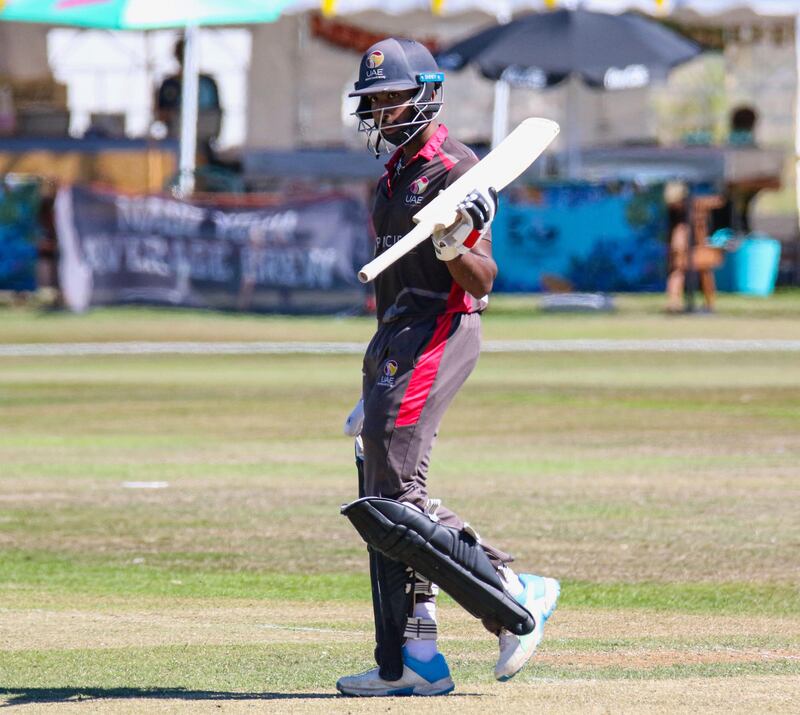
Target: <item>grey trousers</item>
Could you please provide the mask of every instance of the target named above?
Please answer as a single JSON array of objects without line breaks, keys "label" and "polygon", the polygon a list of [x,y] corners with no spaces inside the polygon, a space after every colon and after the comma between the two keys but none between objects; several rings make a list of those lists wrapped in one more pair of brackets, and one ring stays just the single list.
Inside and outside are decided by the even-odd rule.
[{"label": "grey trousers", "polygon": [[[364,451],[364,485],[367,496],[380,496],[410,503],[425,511],[429,499],[427,481],[430,456],[441,420],[448,406],[476,365],[481,343],[481,319],[479,314],[452,313],[428,318],[401,319],[381,325],[368,346],[363,363],[364,422],[361,434]],[[435,511],[440,523],[459,529],[464,527],[463,519],[442,505]],[[514,560],[506,553],[483,542],[483,548],[496,567]]]}]

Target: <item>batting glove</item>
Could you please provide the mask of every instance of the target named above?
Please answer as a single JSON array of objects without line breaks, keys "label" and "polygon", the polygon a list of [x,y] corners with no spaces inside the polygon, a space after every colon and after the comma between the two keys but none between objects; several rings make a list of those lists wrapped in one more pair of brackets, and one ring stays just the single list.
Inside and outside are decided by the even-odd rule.
[{"label": "batting glove", "polygon": [[487,232],[496,214],[498,203],[497,191],[491,186],[486,192],[476,189],[470,192],[457,206],[459,217],[455,223],[444,229],[435,230],[432,237],[436,254],[439,259],[446,262],[469,252],[472,248]]}]

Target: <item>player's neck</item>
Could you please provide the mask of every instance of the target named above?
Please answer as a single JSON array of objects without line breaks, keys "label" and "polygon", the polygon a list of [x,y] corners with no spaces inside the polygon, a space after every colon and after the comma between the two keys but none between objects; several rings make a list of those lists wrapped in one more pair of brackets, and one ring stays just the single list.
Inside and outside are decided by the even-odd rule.
[{"label": "player's neck", "polygon": [[406,162],[410,161],[425,145],[436,132],[439,128],[439,124],[432,121],[407,144],[403,148],[403,155]]}]

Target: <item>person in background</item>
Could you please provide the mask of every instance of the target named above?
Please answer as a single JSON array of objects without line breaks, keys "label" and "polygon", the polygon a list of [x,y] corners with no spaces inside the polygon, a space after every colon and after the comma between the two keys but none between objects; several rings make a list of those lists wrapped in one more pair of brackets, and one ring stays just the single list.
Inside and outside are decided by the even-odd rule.
[{"label": "person in background", "polygon": [[736,146],[756,146],[754,132],[758,117],[757,112],[751,106],[739,106],[732,111],[730,117],[730,123],[729,144]]},{"label": "person in background", "polygon": [[[213,143],[219,136],[222,113],[217,82],[210,75],[201,73],[199,77],[198,92],[198,130],[197,134],[198,150],[206,161],[211,162],[214,156]],[[182,92],[182,77],[184,54],[184,39],[179,39],[175,46],[174,55],[179,65],[179,72],[165,78],[158,89],[156,97],[156,118],[164,124],[170,137],[175,138],[180,134],[180,115]]]},{"label": "person in background", "polygon": [[[751,226],[750,211],[753,200],[759,192],[760,187],[738,186],[732,183],[727,190],[727,200],[723,206],[712,215],[712,222],[714,229],[727,227],[738,233],[751,233]],[[730,117],[730,129],[728,142],[731,147],[745,149],[756,149],[755,130],[758,119],[758,115],[755,109],[746,105],[741,105],[732,110]]]}]

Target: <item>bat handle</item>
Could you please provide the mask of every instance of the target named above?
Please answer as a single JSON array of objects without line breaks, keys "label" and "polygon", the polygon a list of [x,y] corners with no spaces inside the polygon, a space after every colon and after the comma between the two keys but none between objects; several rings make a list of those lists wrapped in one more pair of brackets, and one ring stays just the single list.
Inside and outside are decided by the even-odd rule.
[{"label": "bat handle", "polygon": [[358,273],[358,278],[361,283],[368,283],[376,277],[380,271],[375,272],[374,270],[371,270],[369,264],[366,264]]},{"label": "bat handle", "polygon": [[428,222],[420,222],[411,231],[385,251],[361,268],[358,274],[359,279],[363,284],[371,281],[387,268],[430,236],[435,227]]}]

